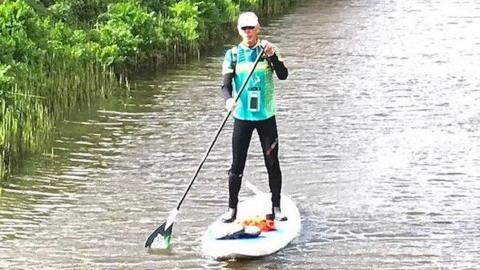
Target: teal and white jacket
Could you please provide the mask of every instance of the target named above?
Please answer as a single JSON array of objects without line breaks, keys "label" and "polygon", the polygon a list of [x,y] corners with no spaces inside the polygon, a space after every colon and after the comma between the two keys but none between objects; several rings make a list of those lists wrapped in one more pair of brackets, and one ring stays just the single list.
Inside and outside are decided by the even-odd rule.
[{"label": "teal and white jacket", "polygon": [[[276,106],[273,78],[274,71],[279,79],[285,79],[288,75],[288,71],[284,65],[282,60],[278,53],[278,49],[274,47],[275,51],[274,55],[268,58],[264,56],[260,60],[245,87],[245,88],[237,102],[237,105],[233,113],[234,118],[242,120],[259,121],[268,119],[276,114]],[[257,56],[262,52],[259,40],[256,45],[249,47],[242,43],[226,51],[222,68],[222,74],[224,77],[224,82],[222,88],[222,93],[225,100],[231,97],[236,98],[244,81],[248,76],[254,65]]]}]

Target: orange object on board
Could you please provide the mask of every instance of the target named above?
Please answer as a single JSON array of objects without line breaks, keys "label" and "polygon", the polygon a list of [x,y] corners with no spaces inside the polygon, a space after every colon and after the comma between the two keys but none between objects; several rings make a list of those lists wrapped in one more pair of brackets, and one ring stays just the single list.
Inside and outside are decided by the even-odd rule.
[{"label": "orange object on board", "polygon": [[262,232],[266,232],[270,231],[275,230],[275,224],[274,220],[272,220],[261,218],[257,216],[258,217],[252,218],[248,218],[241,221],[240,224],[242,227],[251,226],[257,226]]}]

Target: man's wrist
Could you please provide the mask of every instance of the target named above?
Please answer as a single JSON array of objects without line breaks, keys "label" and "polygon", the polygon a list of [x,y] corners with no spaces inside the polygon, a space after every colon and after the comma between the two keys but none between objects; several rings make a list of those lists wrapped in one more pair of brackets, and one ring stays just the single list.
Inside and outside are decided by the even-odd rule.
[{"label": "man's wrist", "polygon": [[269,60],[273,62],[277,62],[278,61],[278,57],[276,53],[274,52],[271,56],[267,56]]}]

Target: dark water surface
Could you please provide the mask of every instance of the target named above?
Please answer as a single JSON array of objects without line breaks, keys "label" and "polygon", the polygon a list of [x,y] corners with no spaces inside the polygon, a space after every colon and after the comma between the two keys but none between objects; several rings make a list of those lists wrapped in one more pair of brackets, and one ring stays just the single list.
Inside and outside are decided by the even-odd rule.
[{"label": "dark water surface", "polygon": [[[11,269],[203,269],[207,268],[272,269],[480,269],[480,76],[477,69],[480,58],[480,3],[473,1],[405,1],[312,1],[269,23],[262,33],[282,49],[290,72],[289,80],[277,83],[278,92],[280,147],[285,190],[298,204],[302,215],[303,232],[294,243],[277,254],[259,260],[232,262],[217,262],[201,256],[200,238],[207,225],[226,208],[226,173],[230,160],[231,120],[222,134],[183,205],[174,229],[174,250],[167,254],[150,254],[143,248],[144,240],[155,227],[163,222],[182,194],[224,115],[223,102],[218,92],[222,52],[202,60],[162,74],[146,74],[136,79],[130,99],[112,104],[94,113],[80,114],[61,125],[52,155],[30,159],[28,168],[3,189],[0,201],[0,268]],[[258,140],[255,134],[247,164],[246,177],[263,189],[268,188]],[[244,187],[241,196],[251,194]]]}]

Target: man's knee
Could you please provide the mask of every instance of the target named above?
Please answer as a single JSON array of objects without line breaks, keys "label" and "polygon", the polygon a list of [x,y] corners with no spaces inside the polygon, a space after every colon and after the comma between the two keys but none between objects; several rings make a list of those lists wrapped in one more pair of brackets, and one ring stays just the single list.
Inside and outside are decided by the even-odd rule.
[{"label": "man's knee", "polygon": [[241,180],[243,176],[243,174],[241,173],[235,173],[234,171],[230,170],[228,172],[228,176],[230,181],[241,181]]}]

